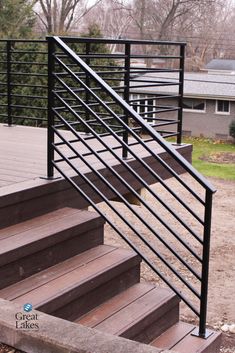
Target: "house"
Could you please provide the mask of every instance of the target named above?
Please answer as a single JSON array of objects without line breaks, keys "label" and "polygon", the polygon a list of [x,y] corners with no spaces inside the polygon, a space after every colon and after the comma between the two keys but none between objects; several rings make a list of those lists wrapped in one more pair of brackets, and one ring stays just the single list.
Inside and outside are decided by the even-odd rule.
[{"label": "house", "polygon": [[[219,139],[229,139],[229,126],[235,115],[235,74],[231,73],[230,74],[220,73],[214,74],[202,72],[196,73],[191,73],[187,72],[184,77],[183,121],[183,134],[190,136],[202,136]],[[178,85],[171,85],[162,87],[158,86],[159,82],[178,82],[179,73],[154,73],[143,74],[141,78],[157,85],[149,87],[135,88],[138,84],[139,77],[132,80],[131,87],[131,100],[134,100],[133,106],[140,113],[148,110],[152,110],[152,114],[148,115],[148,122],[152,119],[156,118],[157,114],[154,109],[163,103],[161,96],[172,94],[174,96],[164,101],[164,106],[176,106],[178,102],[175,96],[178,92]],[[168,118],[172,118],[176,117],[177,111],[167,112],[165,114]],[[142,99],[142,106],[137,104],[136,100]],[[144,103],[143,98],[147,98]]]},{"label": "house", "polygon": [[235,73],[235,60],[227,59],[213,59],[205,66],[205,70],[209,72],[207,73]]}]

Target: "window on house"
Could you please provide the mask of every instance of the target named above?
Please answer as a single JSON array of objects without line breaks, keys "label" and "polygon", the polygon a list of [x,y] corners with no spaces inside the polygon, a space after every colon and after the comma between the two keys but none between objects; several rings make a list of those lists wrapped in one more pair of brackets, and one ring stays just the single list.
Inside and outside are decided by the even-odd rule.
[{"label": "window on house", "polygon": [[201,112],[205,112],[205,109],[206,105],[205,100],[195,99],[184,99],[183,102],[183,109],[186,110],[191,110]]},{"label": "window on house", "polygon": [[216,101],[216,113],[225,114],[229,114],[230,112],[230,102],[225,100],[218,100],[220,101]]},{"label": "window on house", "polygon": [[[133,108],[137,113],[138,111],[138,105],[137,107],[138,101],[137,103],[136,101],[132,103]],[[138,99],[138,95],[131,95],[130,98],[130,100],[134,100]]]},{"label": "window on house", "polygon": [[147,103],[146,110],[149,114],[146,114],[147,121],[149,122],[153,122],[153,110],[154,100],[152,99],[147,99],[145,102]]},{"label": "window on house", "polygon": [[137,95],[132,95],[131,98],[131,100],[135,100],[139,99],[139,101],[136,101],[132,103],[133,107],[136,111],[138,113],[143,117],[149,122],[153,122],[154,113],[152,112],[154,109],[153,104],[154,106],[154,100],[148,97],[149,96]]}]

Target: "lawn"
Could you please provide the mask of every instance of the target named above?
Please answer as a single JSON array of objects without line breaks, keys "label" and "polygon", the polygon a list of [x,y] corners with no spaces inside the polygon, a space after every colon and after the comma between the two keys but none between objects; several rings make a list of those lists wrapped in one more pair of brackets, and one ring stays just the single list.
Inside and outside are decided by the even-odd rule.
[{"label": "lawn", "polygon": [[235,180],[235,144],[215,141],[214,140],[198,138],[184,138],[183,142],[188,143],[193,145],[193,166],[200,172],[204,175],[207,176],[215,177],[227,180]]}]

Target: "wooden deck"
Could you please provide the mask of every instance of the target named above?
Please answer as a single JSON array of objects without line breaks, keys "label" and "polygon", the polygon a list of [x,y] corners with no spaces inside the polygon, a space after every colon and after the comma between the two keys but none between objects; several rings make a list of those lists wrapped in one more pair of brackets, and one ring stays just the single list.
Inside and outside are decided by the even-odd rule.
[{"label": "wooden deck", "polygon": [[[18,126],[9,127],[0,124],[0,156],[1,160],[0,171],[0,228],[5,226],[10,223],[20,221],[61,207],[68,206],[83,208],[88,206],[84,199],[74,192],[69,183],[61,178],[57,180],[49,181],[41,177],[46,177],[47,155],[47,130],[42,128],[38,128]],[[103,164],[94,156],[91,155],[86,157],[93,169],[89,168],[86,164],[79,159],[73,160],[74,165],[88,177],[98,183],[98,178],[94,170],[97,170],[111,180],[112,175],[108,168]],[[108,152],[101,152],[102,157],[109,166],[113,166],[137,191],[141,186],[129,172],[127,176],[125,168]],[[162,178],[170,177],[153,156],[152,158],[140,145],[136,145],[132,149],[140,157],[148,162],[152,168],[158,171]],[[150,142],[149,147],[157,153],[173,167],[180,172],[179,168],[166,152],[154,143]],[[140,163],[136,161],[132,158],[127,161],[150,184],[156,181],[150,175],[146,176],[146,170],[142,172]],[[183,145],[175,147],[186,159],[191,160],[192,149],[192,145]],[[76,178],[73,170],[63,163],[61,163],[63,169],[71,176],[75,176],[76,182],[86,184],[77,177]],[[95,140],[89,140],[89,143],[95,151],[102,149],[102,145]],[[89,150],[80,144],[75,142],[73,146],[81,152],[85,153]],[[111,148],[115,147],[116,143],[112,137],[106,137],[105,141]],[[127,192],[120,182],[116,186],[123,195]],[[63,151],[66,156],[71,156],[71,151],[66,147],[62,147]],[[107,196],[111,198],[114,196],[109,193]],[[121,157],[121,148],[118,153]],[[98,198],[94,201],[99,202]]]},{"label": "wooden deck", "polygon": [[18,126],[10,127],[0,124],[0,158],[1,162],[0,169],[0,188],[9,185],[22,182],[27,180],[31,180],[46,175],[46,150],[47,146],[46,141],[46,129]]}]

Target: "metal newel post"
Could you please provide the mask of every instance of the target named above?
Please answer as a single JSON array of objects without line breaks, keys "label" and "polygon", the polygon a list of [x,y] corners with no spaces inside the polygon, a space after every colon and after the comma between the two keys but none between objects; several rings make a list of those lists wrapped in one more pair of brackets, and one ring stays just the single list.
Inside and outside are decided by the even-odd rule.
[{"label": "metal newel post", "polygon": [[179,107],[178,114],[178,119],[177,138],[177,144],[181,144],[182,142],[182,132],[183,112],[183,104],[184,84],[184,76],[185,56],[185,46],[186,45],[182,44],[180,46],[180,64],[179,83],[179,94],[178,107]]},{"label": "metal newel post", "polygon": [[205,223],[204,227],[203,250],[202,274],[201,289],[200,317],[199,330],[199,336],[205,338],[207,337],[206,328],[207,307],[208,289],[209,266],[210,245],[211,229],[212,206],[212,200],[213,194],[210,190],[206,190],[205,209],[205,214],[204,221]]},{"label": "metal newel post", "polygon": [[11,40],[7,40],[7,111],[8,121],[7,119],[8,126],[12,126],[12,96],[11,77]]},{"label": "metal newel post", "polygon": [[53,128],[54,124],[54,110],[53,112],[54,104],[54,96],[53,92],[54,88],[54,76],[53,76],[55,64],[54,60],[55,46],[55,45],[53,37],[47,37],[48,45],[48,128],[47,133],[48,131],[47,138],[48,136],[47,155],[47,175],[48,179],[49,179],[53,178],[54,174],[54,169],[52,161],[54,160],[54,149],[53,145],[54,143],[54,132]]},{"label": "metal newel post", "polygon": [[[125,46],[125,66],[124,85],[125,85],[124,92],[124,100],[128,103],[129,103],[130,97],[130,63],[131,47],[130,43],[126,43]],[[128,133],[127,129],[124,129],[123,136],[123,140],[127,145],[128,143]],[[122,152],[122,158],[127,158],[128,154],[128,152],[127,148],[123,147]],[[125,124],[129,125],[129,121],[128,123],[129,118],[128,114],[125,110],[124,115],[124,120]]]}]

